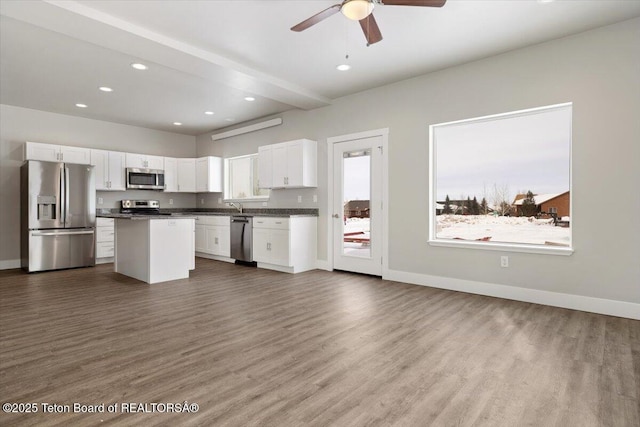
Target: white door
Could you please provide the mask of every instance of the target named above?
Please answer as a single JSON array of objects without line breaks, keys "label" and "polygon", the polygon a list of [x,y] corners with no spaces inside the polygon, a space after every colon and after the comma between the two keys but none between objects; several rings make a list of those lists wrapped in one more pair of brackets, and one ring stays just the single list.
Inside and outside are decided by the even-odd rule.
[{"label": "white door", "polygon": [[333,199],[333,263],[335,269],[382,276],[382,211],[382,150],[383,146],[382,135],[363,138],[334,144],[333,173],[334,178]]}]

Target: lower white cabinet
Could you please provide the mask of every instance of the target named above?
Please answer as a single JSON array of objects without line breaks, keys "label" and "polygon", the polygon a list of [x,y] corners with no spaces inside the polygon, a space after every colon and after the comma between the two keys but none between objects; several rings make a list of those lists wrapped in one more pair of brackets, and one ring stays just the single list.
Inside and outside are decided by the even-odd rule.
[{"label": "lower white cabinet", "polygon": [[258,263],[258,267],[291,273],[296,273],[316,268],[317,248],[317,218],[308,216],[294,216],[290,217],[254,217],[253,224],[253,259]]},{"label": "lower white cabinet", "polygon": [[96,220],[96,263],[102,263],[113,262],[114,252],[114,218],[104,218],[98,217]]},{"label": "lower white cabinet", "polygon": [[210,255],[223,258],[230,261],[230,216],[198,216],[195,222],[195,249],[197,256]]}]

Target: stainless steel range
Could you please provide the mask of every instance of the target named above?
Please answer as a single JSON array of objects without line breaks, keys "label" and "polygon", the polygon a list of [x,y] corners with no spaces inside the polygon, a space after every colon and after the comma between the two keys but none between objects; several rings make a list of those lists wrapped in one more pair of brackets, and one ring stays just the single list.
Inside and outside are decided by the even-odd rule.
[{"label": "stainless steel range", "polygon": [[158,200],[121,200],[121,206],[120,213],[124,214],[139,215],[172,215],[169,213],[164,213],[160,212],[160,205]]}]

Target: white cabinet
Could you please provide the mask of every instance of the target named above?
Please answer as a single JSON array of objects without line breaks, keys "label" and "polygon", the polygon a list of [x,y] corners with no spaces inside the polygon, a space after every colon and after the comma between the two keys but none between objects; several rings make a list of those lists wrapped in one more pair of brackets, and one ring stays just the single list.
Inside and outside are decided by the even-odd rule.
[{"label": "white cabinet", "polygon": [[90,164],[90,150],[86,148],[31,142],[26,142],[25,145],[24,160],[35,160],[72,163],[77,164]]},{"label": "white cabinet", "polygon": [[222,158],[211,156],[196,159],[196,175],[195,180],[196,192],[223,192],[222,179]]},{"label": "white cabinet", "polygon": [[151,155],[130,153],[126,153],[126,168],[139,168],[160,170],[164,170],[164,158],[160,156],[155,156]]},{"label": "white cabinet", "polygon": [[196,159],[188,158],[164,158],[165,186],[165,192],[183,192],[196,193]]},{"label": "white cabinet", "polygon": [[114,218],[104,218],[98,217],[96,220],[96,263],[112,262],[114,255]]},{"label": "white cabinet", "polygon": [[177,159],[178,185],[178,192],[189,192],[194,193],[196,190],[196,159],[185,158],[185,159]]},{"label": "white cabinet", "polygon": [[164,192],[178,192],[178,178],[177,159],[165,157],[164,160],[164,179],[165,187]]},{"label": "white cabinet", "polygon": [[276,217],[254,217],[253,224],[253,256],[259,267],[291,273],[296,273],[316,268],[317,238],[317,218],[308,216],[293,216],[288,218]]},{"label": "white cabinet", "polygon": [[189,269],[194,267],[193,237],[194,229],[194,220],[190,218],[170,217],[166,218],[155,217],[147,219],[116,218],[115,223],[115,272],[123,274],[151,284],[173,280],[189,278]]},{"label": "white cabinet", "polygon": [[258,188],[273,188],[273,148],[271,144],[266,146],[260,146],[258,150]]},{"label": "white cabinet", "polygon": [[259,147],[258,156],[260,188],[288,188],[317,187],[317,142],[305,139]]},{"label": "white cabinet", "polygon": [[91,149],[90,154],[91,164],[94,165],[95,182],[96,190],[110,190],[125,191],[125,153],[102,150],[97,150]]},{"label": "white cabinet", "polygon": [[195,222],[196,233],[195,234],[195,250],[198,255],[206,254],[226,258],[230,257],[230,216],[198,216]]}]

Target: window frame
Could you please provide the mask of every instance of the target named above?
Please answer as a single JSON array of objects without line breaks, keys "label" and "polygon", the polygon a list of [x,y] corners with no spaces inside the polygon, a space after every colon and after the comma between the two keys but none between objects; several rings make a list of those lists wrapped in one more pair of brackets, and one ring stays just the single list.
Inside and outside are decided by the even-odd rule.
[{"label": "window frame", "polygon": [[[573,254],[574,250],[573,227],[574,216],[573,191],[573,156],[572,152],[573,138],[573,102],[562,103],[478,117],[434,124],[429,125],[429,196],[428,201],[429,211],[428,238],[427,242],[429,246],[487,250],[491,251],[514,252],[568,256]],[[569,204],[571,211],[571,229],[568,247],[542,245],[512,242],[470,241],[436,238],[437,226],[437,217],[436,213],[437,199],[437,151],[436,130],[441,127],[457,125],[467,123],[489,121],[511,117],[527,115],[566,107],[570,107],[570,117],[571,125],[569,133]]]},{"label": "window frame", "polygon": [[[252,197],[242,198],[231,198],[227,197],[231,194],[230,163],[232,161],[247,158],[251,158],[251,173],[253,173],[253,162],[258,162],[258,153],[252,153],[252,154],[230,157],[224,159],[224,183],[223,202],[235,202],[239,203],[256,201],[254,202],[268,201],[270,197],[270,189],[263,189],[265,190],[269,190],[269,194],[265,196],[256,196],[252,194]],[[252,183],[254,179],[250,177]],[[253,184],[252,186],[252,193],[253,191]]]}]

